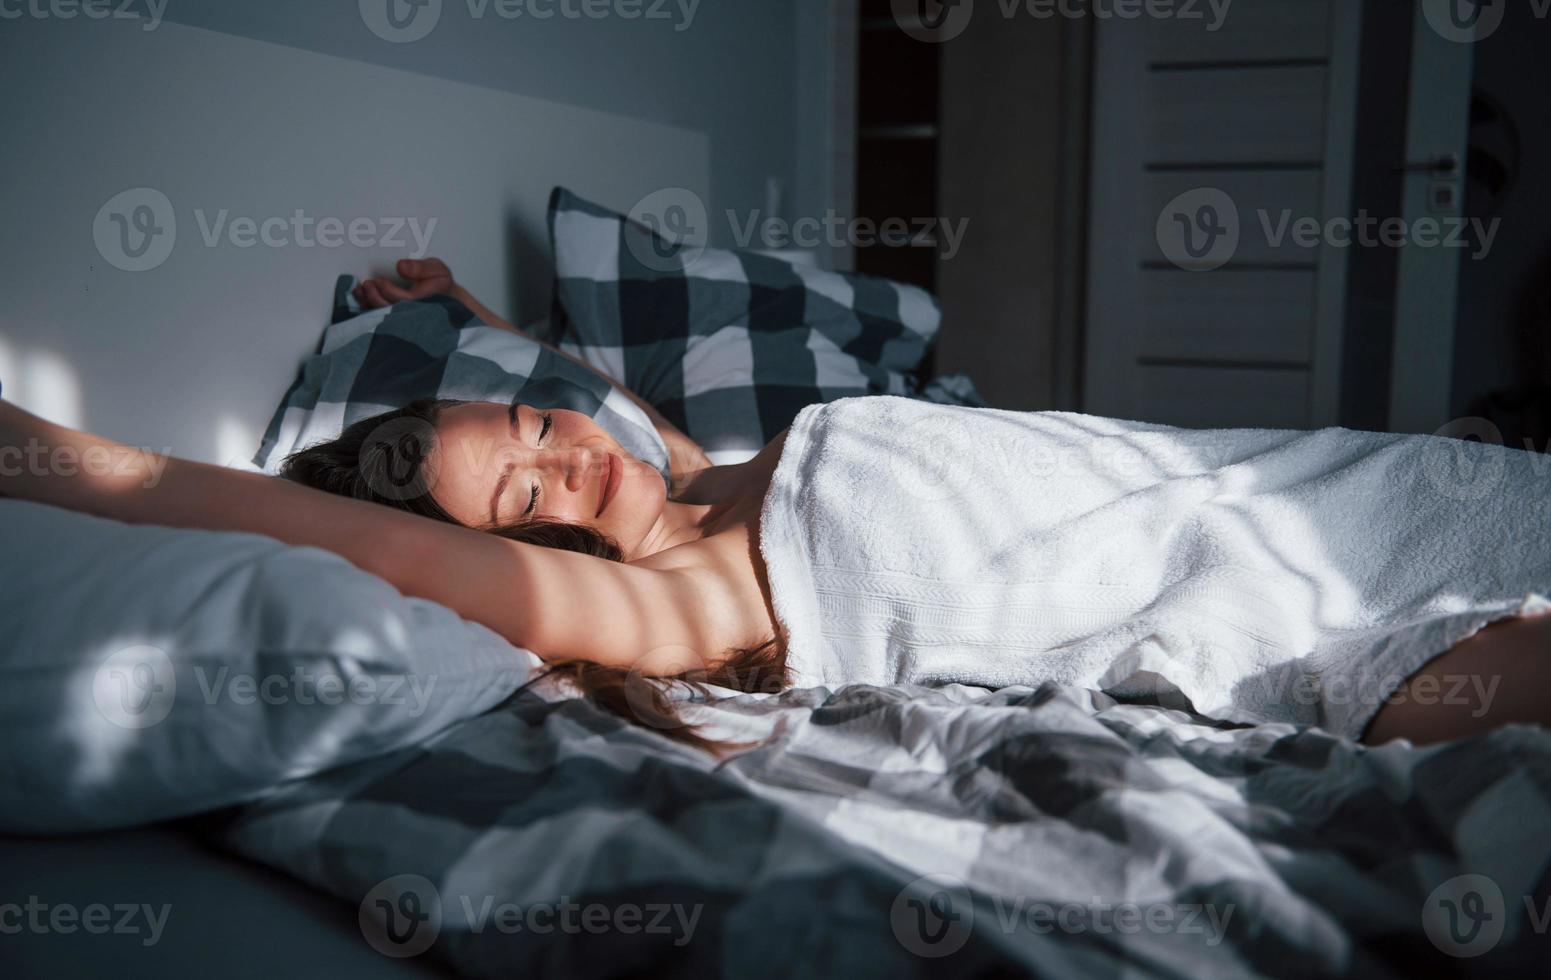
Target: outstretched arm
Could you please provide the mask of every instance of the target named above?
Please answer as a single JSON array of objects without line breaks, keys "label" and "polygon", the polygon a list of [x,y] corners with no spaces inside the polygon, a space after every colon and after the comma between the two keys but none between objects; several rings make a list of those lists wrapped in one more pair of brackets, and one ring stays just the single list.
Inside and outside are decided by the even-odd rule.
[{"label": "outstretched arm", "polygon": [[[651,651],[674,650],[680,669],[687,657],[712,655],[727,646],[708,634],[711,621],[701,607],[704,585],[699,574],[659,570],[520,543],[365,502],[338,497],[277,478],[158,455],[47,422],[0,399],[0,496],[48,504],[128,522],[258,533],[292,544],[323,548],[388,581],[405,594],[436,601],[547,659],[580,659],[618,666],[635,666]],[[60,465],[25,465],[30,458]]]},{"label": "outstretched arm", "polygon": [[[353,294],[365,309],[374,309],[394,303],[417,300],[439,294],[452,296],[488,325],[513,332],[543,346],[559,356],[601,374],[599,369],[521,330],[496,314],[455,281],[448,266],[439,258],[427,258],[418,260],[399,260],[396,270],[409,284],[407,288],[381,277],[364,280],[354,288]],[[668,449],[670,469],[676,487],[682,487],[693,474],[714,465],[701,447],[619,380],[603,374],[619,391],[642,409],[651,421]]]}]

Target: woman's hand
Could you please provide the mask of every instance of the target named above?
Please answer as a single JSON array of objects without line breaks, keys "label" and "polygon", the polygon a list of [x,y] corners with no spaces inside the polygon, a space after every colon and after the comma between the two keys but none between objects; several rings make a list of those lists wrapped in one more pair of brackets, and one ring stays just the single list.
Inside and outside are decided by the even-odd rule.
[{"label": "woman's hand", "polygon": [[397,262],[396,273],[410,284],[407,289],[384,277],[369,278],[356,285],[352,292],[363,309],[368,310],[384,307],[398,302],[417,301],[436,294],[456,295],[457,287],[449,267],[439,258],[430,257],[423,259],[404,259]]}]

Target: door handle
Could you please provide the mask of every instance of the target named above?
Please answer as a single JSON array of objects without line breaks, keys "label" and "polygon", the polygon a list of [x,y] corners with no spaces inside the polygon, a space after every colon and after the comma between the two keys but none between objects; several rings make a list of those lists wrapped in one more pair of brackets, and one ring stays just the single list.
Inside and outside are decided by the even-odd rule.
[{"label": "door handle", "polygon": [[1401,173],[1423,173],[1432,175],[1439,178],[1451,177],[1459,174],[1460,168],[1458,157],[1451,153],[1447,153],[1426,161],[1409,162],[1400,167],[1394,168],[1394,172]]}]

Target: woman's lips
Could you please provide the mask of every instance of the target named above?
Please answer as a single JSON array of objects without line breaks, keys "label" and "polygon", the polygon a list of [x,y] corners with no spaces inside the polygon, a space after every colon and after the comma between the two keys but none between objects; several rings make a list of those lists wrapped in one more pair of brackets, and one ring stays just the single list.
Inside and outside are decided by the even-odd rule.
[{"label": "woman's lips", "polygon": [[606,458],[606,463],[602,477],[603,486],[600,497],[600,502],[596,516],[600,516],[617,492],[622,476],[619,459],[612,453],[607,453]]}]

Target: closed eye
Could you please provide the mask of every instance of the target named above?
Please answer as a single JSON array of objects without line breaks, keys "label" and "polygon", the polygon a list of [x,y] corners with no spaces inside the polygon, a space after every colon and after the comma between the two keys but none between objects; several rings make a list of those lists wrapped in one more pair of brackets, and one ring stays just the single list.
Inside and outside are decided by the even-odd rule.
[{"label": "closed eye", "polygon": [[[530,516],[535,512],[540,493],[539,483],[535,482],[532,487],[528,505],[521,516],[525,518]],[[552,428],[552,413],[544,413],[542,417],[542,426],[535,446],[541,446]]]}]

